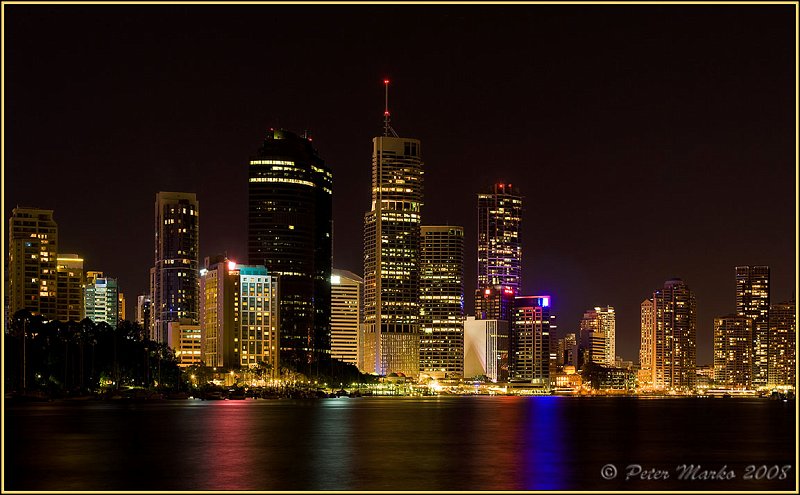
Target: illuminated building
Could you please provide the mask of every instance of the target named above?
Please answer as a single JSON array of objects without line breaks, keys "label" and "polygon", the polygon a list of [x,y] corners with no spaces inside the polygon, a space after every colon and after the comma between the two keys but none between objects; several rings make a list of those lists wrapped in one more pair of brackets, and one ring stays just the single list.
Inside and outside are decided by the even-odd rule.
[{"label": "illuminated building", "polygon": [[279,354],[279,278],[269,274],[264,266],[240,265],[221,256],[205,259],[205,268],[200,271],[200,327],[203,338],[202,347],[203,362],[207,366],[233,369],[266,365],[273,375],[278,374]]},{"label": "illuminated building", "polygon": [[191,366],[198,366],[202,364],[202,350],[201,327],[198,323],[193,323],[190,319],[181,319],[178,321],[172,321],[168,322],[168,345],[173,351],[178,362],[178,366],[183,368]]},{"label": "illuminated building", "polygon": [[768,381],[769,324],[770,292],[770,272],[768,266],[737,266],[735,270],[736,278],[736,315],[753,319],[753,361],[752,386],[757,387],[766,386]]},{"label": "illuminated building", "polygon": [[769,384],[773,386],[795,386],[796,374],[796,309],[795,300],[771,305],[769,316]]},{"label": "illuminated building", "polygon": [[497,285],[481,288],[476,291],[475,308],[477,319],[497,319],[507,321],[510,323],[513,317],[516,293],[513,288]]},{"label": "illuminated building", "polygon": [[83,320],[85,316],[84,309],[84,301],[83,290],[85,281],[84,278],[84,261],[78,254],[63,254],[57,256],[57,319],[64,322],[71,321],[79,321]]},{"label": "illuminated building", "polygon": [[136,318],[136,322],[146,331],[150,328],[151,308],[151,299],[149,295],[140,295],[137,297]]},{"label": "illuminated building", "polygon": [[515,301],[515,312],[510,334],[509,365],[509,376],[511,380],[530,382],[538,387],[548,388],[550,380],[549,374],[550,368],[549,330],[550,318],[550,296],[516,296]]},{"label": "illuminated building", "polygon": [[654,369],[653,365],[654,359],[654,349],[653,342],[655,323],[655,309],[653,299],[645,299],[640,305],[641,338],[640,339],[640,358],[639,385],[643,388],[649,388],[653,386],[653,377]]},{"label": "illuminated building", "polygon": [[248,161],[248,262],[252,265],[264,265],[271,274],[280,276],[281,289],[280,308],[281,318],[280,341],[281,359],[294,363],[309,362],[317,358],[318,353],[329,356],[331,351],[331,329],[330,325],[332,246],[332,172],[312,146],[310,138],[300,136],[285,130],[269,130],[255,157]]},{"label": "illuminated building", "polygon": [[119,310],[119,320],[121,321],[126,320],[126,312],[125,297],[123,292],[119,292],[118,298]]},{"label": "illuminated building", "polygon": [[495,320],[477,319],[471,316],[466,318],[464,325],[464,378],[472,378],[483,375],[493,382],[505,382],[508,378],[508,367],[509,325],[507,320]]},{"label": "illuminated building", "polygon": [[615,315],[614,308],[610,306],[596,307],[585,312],[580,324],[580,330],[581,348],[584,353],[586,361],[610,367],[615,366]]},{"label": "illuminated building", "polygon": [[86,285],[84,291],[84,299],[85,315],[95,323],[106,323],[111,327],[115,329],[119,321],[119,297],[118,284],[116,278],[105,277],[103,272],[93,271],[86,272]]},{"label": "illuminated building", "polygon": [[42,315],[46,321],[57,318],[57,257],[58,229],[53,217],[53,210],[19,207],[12,209],[12,215],[9,220],[9,251],[7,281],[7,291],[9,314],[5,316],[9,322],[16,311],[24,309],[35,315]]},{"label": "illuminated building", "polygon": [[748,388],[752,387],[753,327],[753,321],[747,317],[732,315],[714,318],[714,361],[713,366],[716,385],[734,388]]},{"label": "illuminated building", "polygon": [[557,341],[558,348],[557,365],[562,366],[570,366],[577,367],[578,349],[576,334],[574,333],[569,333]]},{"label": "illuminated building", "polygon": [[197,277],[199,266],[199,204],[194,193],[172,192],[160,192],[156,194],[155,211],[155,264],[151,273],[151,339],[165,344],[168,339],[168,322],[186,318],[194,322],[198,321],[198,281]]},{"label": "illuminated building", "polygon": [[522,197],[517,189],[510,184],[499,183],[493,185],[487,192],[478,194],[478,291],[492,286],[511,287],[517,295],[521,287],[521,272],[522,250],[520,232],[522,213]]},{"label": "illuminated building", "polygon": [[331,357],[358,366],[359,362],[359,335],[361,319],[361,307],[363,279],[354,273],[344,270],[333,269],[331,279]]},{"label": "illuminated building", "polygon": [[419,324],[420,242],[420,219],[423,197],[423,165],[420,153],[420,140],[398,137],[388,125],[388,109],[385,113],[384,135],[373,138],[372,167],[372,207],[365,215],[364,238],[365,259],[364,278],[364,371],[381,375],[396,373],[414,377],[419,376],[420,328]]},{"label": "illuminated building", "polygon": [[653,386],[658,389],[689,392],[694,389],[696,378],[696,304],[694,294],[681,279],[671,279],[666,281],[662,289],[656,290],[653,295],[653,319],[652,340],[653,344],[652,379]]},{"label": "illuminated building", "polygon": [[455,378],[464,376],[464,292],[463,283],[464,261],[464,234],[463,227],[453,226],[421,226],[420,274],[420,372],[436,378]]}]

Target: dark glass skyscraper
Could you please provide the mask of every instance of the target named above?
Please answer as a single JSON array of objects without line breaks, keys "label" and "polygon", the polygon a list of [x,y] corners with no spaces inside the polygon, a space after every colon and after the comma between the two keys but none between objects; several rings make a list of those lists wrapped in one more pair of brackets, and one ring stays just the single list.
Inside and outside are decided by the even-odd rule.
[{"label": "dark glass skyscraper", "polygon": [[280,334],[281,362],[310,362],[320,353],[330,355],[330,335],[332,243],[332,172],[312,146],[310,138],[302,137],[285,130],[270,130],[256,156],[249,161],[248,174],[248,264],[265,266],[271,274],[280,276]]}]

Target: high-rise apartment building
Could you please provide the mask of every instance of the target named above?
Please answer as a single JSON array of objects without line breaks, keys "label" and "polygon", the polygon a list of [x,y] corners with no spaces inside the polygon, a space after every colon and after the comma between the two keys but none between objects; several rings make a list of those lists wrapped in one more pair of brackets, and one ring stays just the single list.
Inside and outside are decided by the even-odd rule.
[{"label": "high-rise apartment building", "polygon": [[199,204],[194,193],[176,192],[160,192],[156,194],[155,209],[155,264],[151,272],[151,339],[166,344],[169,338],[168,322],[186,319],[194,322],[198,321],[199,218]]},{"label": "high-rise apartment building", "polygon": [[344,362],[359,366],[359,358],[362,290],[363,286],[363,279],[350,271],[333,269],[331,279],[331,356]]},{"label": "high-rise apartment building", "polygon": [[151,299],[149,295],[141,295],[137,296],[136,317],[135,321],[147,332],[149,332],[151,316]]},{"label": "high-rise apartment building", "polygon": [[585,362],[591,362],[605,366],[613,367],[615,363],[615,315],[614,308],[610,306],[596,307],[585,312],[580,324],[580,349],[585,357]]},{"label": "high-rise apartment building", "polygon": [[696,304],[694,294],[681,279],[671,279],[665,282],[663,288],[656,290],[653,295],[653,319],[652,340],[653,344],[652,381],[654,387],[661,390],[690,391],[694,389],[696,380]]},{"label": "high-rise apartment building", "polygon": [[575,333],[566,333],[564,337],[557,340],[557,365],[561,367],[566,366],[570,366],[577,367],[578,357],[578,347],[576,335]]},{"label": "high-rise apartment building", "polygon": [[119,291],[117,279],[104,276],[103,272],[89,271],[86,275],[86,283],[84,291],[84,305],[86,317],[90,319],[95,323],[107,323],[111,328],[116,328],[119,321]]},{"label": "high-rise apartment building", "polygon": [[265,266],[270,274],[280,276],[281,290],[280,310],[281,316],[280,343],[282,359],[295,362],[310,362],[318,357],[331,355],[330,306],[331,302],[332,234],[332,172],[313,147],[309,137],[302,137],[285,130],[270,130],[255,156],[248,161],[248,264]]},{"label": "high-rise apartment building", "polygon": [[9,245],[7,281],[7,292],[9,312],[6,316],[9,322],[16,311],[25,309],[36,315],[41,315],[47,320],[58,318],[57,289],[58,282],[57,264],[58,229],[53,217],[53,210],[23,207],[18,206],[12,210],[12,215],[9,220]]},{"label": "high-rise apartment building", "polygon": [[423,167],[419,139],[397,137],[388,122],[388,109],[385,113],[384,135],[373,139],[372,164],[372,207],[365,215],[364,238],[365,259],[364,280],[364,371],[384,375],[395,372],[414,377],[419,376],[420,330],[419,322],[420,244],[421,209],[423,205]]},{"label": "high-rise apartment building", "polygon": [[737,266],[735,270],[736,278],[736,315],[752,319],[753,323],[753,361],[752,386],[757,387],[767,386],[768,381],[769,324],[770,292],[770,271],[768,266]]},{"label": "high-rise apartment building", "polygon": [[753,322],[750,318],[733,315],[728,315],[721,317],[714,318],[714,380],[718,386],[746,389],[752,387]]},{"label": "high-rise apartment building", "polygon": [[654,363],[654,347],[653,343],[655,324],[655,308],[653,298],[647,298],[640,305],[640,368],[638,374],[638,383],[641,388],[651,388],[653,385]]},{"label": "high-rise apartment building", "polygon": [[57,319],[64,322],[71,321],[81,321],[85,317],[84,306],[84,297],[83,292],[85,280],[84,279],[84,261],[78,254],[61,254],[57,256]]},{"label": "high-rise apartment building", "polygon": [[272,276],[264,266],[240,265],[222,256],[205,259],[205,268],[200,271],[200,325],[202,338],[203,360],[206,366],[236,369],[266,365],[274,376],[278,373],[280,317],[279,310],[279,277]]},{"label": "high-rise apartment building", "polygon": [[795,386],[796,372],[796,304],[794,300],[775,304],[771,304],[769,318],[769,385],[774,386]]},{"label": "high-rise apartment building", "polygon": [[464,227],[454,226],[421,226],[420,272],[420,372],[436,378],[455,378],[463,376],[464,368]]},{"label": "high-rise apartment building", "polygon": [[520,233],[522,214],[522,197],[512,184],[499,183],[493,185],[487,192],[478,194],[478,292],[486,287],[497,286],[512,288],[515,294],[519,294],[521,286],[521,272],[522,250]]},{"label": "high-rise apartment building", "polygon": [[550,339],[549,335],[550,313],[550,296],[517,296],[515,300],[515,314],[511,328],[509,358],[509,378],[518,381],[528,381],[534,385],[545,388],[550,386]]},{"label": "high-rise apartment building", "polygon": [[472,378],[483,375],[493,382],[504,381],[508,380],[509,323],[505,320],[496,320],[478,319],[471,316],[466,318],[464,325],[464,378]]}]

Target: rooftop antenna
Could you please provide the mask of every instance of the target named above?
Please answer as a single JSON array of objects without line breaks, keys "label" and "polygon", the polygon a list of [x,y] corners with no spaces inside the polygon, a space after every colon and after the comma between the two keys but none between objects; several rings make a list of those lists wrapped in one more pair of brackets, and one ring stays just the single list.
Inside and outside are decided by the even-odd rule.
[{"label": "rooftop antenna", "polygon": [[388,97],[389,79],[384,79],[385,91],[385,100],[384,123],[384,136],[388,137],[389,136],[398,137],[397,133],[395,132],[390,123],[390,113],[388,107]]}]

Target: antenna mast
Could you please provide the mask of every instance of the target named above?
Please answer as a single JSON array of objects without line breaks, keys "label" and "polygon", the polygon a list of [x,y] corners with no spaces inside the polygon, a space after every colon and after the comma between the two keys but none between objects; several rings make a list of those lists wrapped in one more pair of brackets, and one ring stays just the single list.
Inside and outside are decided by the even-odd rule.
[{"label": "antenna mast", "polygon": [[389,136],[398,137],[397,133],[394,130],[391,126],[390,121],[390,113],[388,107],[388,97],[389,79],[384,79],[385,91],[385,100],[384,123],[384,136],[387,137]]}]

